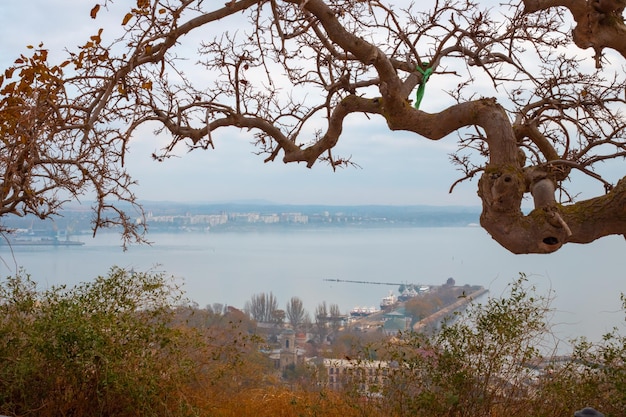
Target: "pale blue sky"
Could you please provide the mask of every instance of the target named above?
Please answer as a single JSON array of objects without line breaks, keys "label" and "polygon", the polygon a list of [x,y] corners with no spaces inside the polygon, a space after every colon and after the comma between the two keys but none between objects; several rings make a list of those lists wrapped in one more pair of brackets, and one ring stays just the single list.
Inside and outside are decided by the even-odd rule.
[{"label": "pale blue sky", "polygon": [[[481,205],[476,193],[476,181],[459,185],[452,194],[447,193],[450,186],[459,176],[448,160],[448,155],[455,146],[456,138],[452,137],[436,143],[409,133],[390,132],[381,119],[363,120],[352,119],[333,154],[349,157],[362,168],[346,168],[333,173],[328,166],[318,164],[311,170],[302,165],[277,163],[264,164],[262,156],[253,155],[252,133],[238,130],[218,131],[214,134],[215,150],[187,153],[181,148],[181,158],[173,158],[161,163],[152,161],[150,154],[161,146],[149,129],[142,129],[132,142],[128,159],[128,169],[140,185],[134,190],[140,200],[207,201],[246,200],[264,199],[279,203],[300,204],[385,204]],[[105,26],[105,32],[119,28],[122,14],[107,14],[102,10],[97,20],[89,19],[89,10],[96,3],[72,0],[30,0],[26,2],[4,2],[0,7],[0,64],[4,69],[30,44],[46,43],[52,60],[62,56],[63,47],[73,48],[82,43],[101,26]],[[442,86],[434,76],[428,85],[422,109],[426,111],[438,111],[444,108]],[[112,6],[119,8],[127,3],[121,0]],[[592,193],[601,193],[600,185],[595,185]]]}]

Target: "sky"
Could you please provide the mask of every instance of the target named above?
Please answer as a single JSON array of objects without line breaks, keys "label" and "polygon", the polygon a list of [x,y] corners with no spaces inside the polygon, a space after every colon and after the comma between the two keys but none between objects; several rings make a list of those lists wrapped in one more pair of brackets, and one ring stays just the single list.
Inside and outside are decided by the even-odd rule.
[{"label": "sky", "polygon": [[[448,189],[460,175],[449,162],[449,154],[456,148],[456,136],[433,142],[413,134],[389,131],[381,118],[369,120],[351,119],[333,155],[350,156],[359,168],[346,168],[333,172],[327,165],[319,164],[310,169],[301,164],[283,164],[278,157],[274,163],[263,163],[263,156],[254,155],[252,132],[231,130],[214,134],[215,150],[197,151],[187,154],[182,150],[179,157],[162,162],[154,162],[150,156],[164,140],[155,138],[149,129],[140,130],[131,143],[126,167],[139,184],[134,191],[139,200],[177,201],[186,202],[263,201],[287,204],[313,204],[344,205],[355,204],[424,205],[457,205],[480,206],[476,180],[459,184],[451,194]],[[119,26],[123,12],[114,13],[114,8],[126,5],[127,1],[116,1],[109,15],[101,10],[97,20],[89,19],[89,11],[96,1],[56,0],[30,0],[26,2],[3,2],[0,8],[0,65],[6,69],[20,53],[26,52],[26,45],[44,43],[52,59],[56,56],[63,57],[63,47],[73,48],[83,42],[102,25],[107,29]],[[443,83],[431,77],[421,109],[431,112],[442,110]],[[591,190],[592,195],[601,193],[601,186],[595,185]]]}]

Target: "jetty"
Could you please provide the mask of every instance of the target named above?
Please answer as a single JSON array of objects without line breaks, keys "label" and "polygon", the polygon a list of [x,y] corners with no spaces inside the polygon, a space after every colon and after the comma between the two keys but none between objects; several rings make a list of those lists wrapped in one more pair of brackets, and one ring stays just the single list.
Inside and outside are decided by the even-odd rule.
[{"label": "jetty", "polygon": [[443,321],[457,311],[461,311],[465,309],[469,303],[482,296],[489,291],[483,287],[471,293],[465,295],[452,304],[448,305],[440,310],[432,314],[417,322],[413,326],[413,331],[418,332],[423,332],[429,329],[437,329]]}]

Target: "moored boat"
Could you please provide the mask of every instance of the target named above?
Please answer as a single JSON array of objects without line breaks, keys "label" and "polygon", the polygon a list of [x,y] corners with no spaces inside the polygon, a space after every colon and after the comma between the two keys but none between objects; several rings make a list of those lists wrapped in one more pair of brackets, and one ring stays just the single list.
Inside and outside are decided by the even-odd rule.
[{"label": "moored boat", "polygon": [[389,295],[385,297],[383,297],[380,304],[380,308],[384,310],[385,309],[391,307],[396,304],[398,300],[397,299],[395,295],[390,291]]},{"label": "moored boat", "polygon": [[32,234],[18,234],[14,235],[6,234],[4,236],[0,236],[0,246],[81,246],[86,243],[75,240],[70,240],[67,235],[64,239],[60,239],[56,236],[43,236]]}]

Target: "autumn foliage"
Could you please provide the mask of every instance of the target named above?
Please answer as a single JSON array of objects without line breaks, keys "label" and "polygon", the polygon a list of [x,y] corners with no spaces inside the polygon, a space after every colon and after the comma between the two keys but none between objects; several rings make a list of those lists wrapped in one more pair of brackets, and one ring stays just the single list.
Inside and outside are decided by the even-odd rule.
[{"label": "autumn foliage", "polygon": [[603,343],[596,345],[580,340],[568,360],[553,361],[540,350],[550,332],[545,319],[548,308],[547,300],[526,288],[523,278],[513,283],[508,297],[472,306],[463,317],[445,325],[435,336],[409,332],[390,339],[380,338],[364,343],[355,342],[348,352],[353,358],[355,376],[360,366],[373,359],[387,363],[384,384],[364,392],[364,379],[352,378],[341,389],[330,389],[324,369],[314,365],[294,379],[274,368],[265,352],[268,342],[245,314],[235,309],[218,312],[186,305],[174,281],[159,274],[135,273],[115,268],[106,276],[72,288],[59,287],[40,291],[26,275],[6,278],[0,286],[0,413],[5,415],[72,416],[344,416],[413,416],[417,415],[460,416],[489,415],[499,417],[571,415],[573,410],[592,404],[614,416],[626,407],[625,386],[626,340],[616,332],[608,333]]}]

